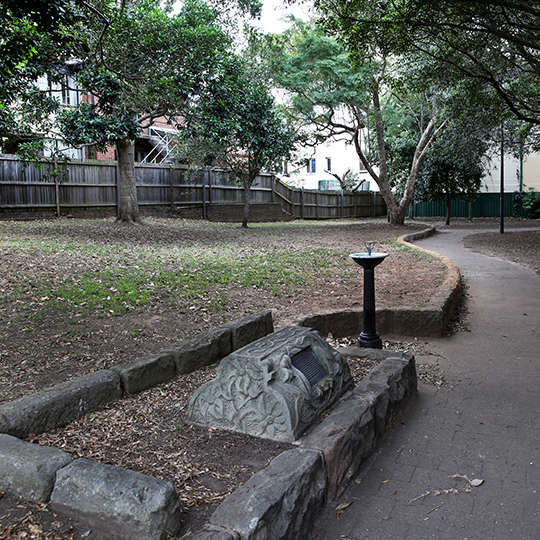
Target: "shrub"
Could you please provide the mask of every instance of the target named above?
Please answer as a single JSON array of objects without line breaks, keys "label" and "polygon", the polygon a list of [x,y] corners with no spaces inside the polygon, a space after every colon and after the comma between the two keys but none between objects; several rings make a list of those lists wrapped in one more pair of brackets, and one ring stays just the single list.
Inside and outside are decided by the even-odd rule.
[{"label": "shrub", "polygon": [[527,211],[530,218],[540,218],[540,193],[533,189],[535,188],[531,188],[528,192],[524,193],[522,198],[523,206]]}]

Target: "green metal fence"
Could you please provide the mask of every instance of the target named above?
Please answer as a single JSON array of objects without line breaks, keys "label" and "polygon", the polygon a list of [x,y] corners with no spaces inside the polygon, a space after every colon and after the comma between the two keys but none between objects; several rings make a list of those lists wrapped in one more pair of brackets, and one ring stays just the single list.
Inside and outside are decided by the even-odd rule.
[{"label": "green metal fence", "polygon": [[[477,199],[472,203],[471,208],[472,217],[500,217],[500,193],[483,193],[478,195]],[[504,193],[504,217],[527,217],[527,212],[523,207],[519,193]],[[432,202],[423,202],[414,204],[414,217],[437,217],[446,215],[446,205]],[[451,201],[451,217],[469,217],[469,204],[458,200]]]}]

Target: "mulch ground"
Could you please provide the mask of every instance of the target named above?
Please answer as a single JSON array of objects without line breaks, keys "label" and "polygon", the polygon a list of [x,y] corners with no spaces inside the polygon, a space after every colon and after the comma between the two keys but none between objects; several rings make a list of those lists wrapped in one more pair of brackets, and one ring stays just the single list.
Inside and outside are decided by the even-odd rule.
[{"label": "mulch ground", "polygon": [[[68,314],[34,322],[19,316],[18,306],[0,305],[0,316],[7,322],[0,331],[0,401],[13,399],[58,382],[158,351],[166,345],[249,313],[272,308],[276,328],[302,313],[361,306],[361,272],[351,264],[349,271],[332,277],[316,276],[305,286],[281,296],[236,286],[226,290],[231,308],[217,315],[200,307],[180,313],[164,305],[155,305],[146,312],[103,318],[78,318]],[[177,377],[164,385],[124,399],[106,408],[29,440],[35,443],[59,447],[74,457],[83,457],[128,468],[171,481],[177,490],[184,509],[185,536],[201,528],[217,505],[289,445],[233,433],[187,425],[183,421],[192,391],[215,376],[215,367],[209,367],[187,376]],[[119,233],[125,242],[152,244],[156,247],[172,242],[212,242],[216,244],[236,242],[244,249],[258,249],[274,242],[291,247],[309,245],[336,250],[360,251],[365,239],[378,241],[377,250],[391,253],[377,273],[377,304],[385,306],[426,305],[444,278],[446,269],[438,262],[417,257],[385,239],[424,228],[414,223],[395,228],[380,222],[340,223],[328,228],[298,227],[283,236],[259,233],[256,227],[246,233],[235,228],[187,230],[182,238],[164,222],[148,228],[120,229],[102,224],[85,233],[97,237],[103,245],[118,240]],[[99,538],[83,526],[63,516],[58,516],[45,505],[32,505],[0,492],[0,538]],[[495,232],[467,237],[466,246],[490,255],[504,257],[539,271],[540,232],[511,231],[502,236]],[[66,272],[75,265],[93,263],[84,257],[77,258],[35,255],[4,250],[0,264],[4,278],[15,268],[26,276],[33,272]],[[357,381],[374,366],[366,362],[350,365]],[[421,373],[423,381],[444,385],[443,373]],[[418,350],[418,344],[404,342],[385,345],[402,350]],[[538,222],[516,221],[506,226],[518,229]],[[493,221],[486,220],[472,224],[479,228],[493,225]],[[332,341],[333,346],[348,345],[347,340]],[[459,220],[450,226],[471,226]]]}]

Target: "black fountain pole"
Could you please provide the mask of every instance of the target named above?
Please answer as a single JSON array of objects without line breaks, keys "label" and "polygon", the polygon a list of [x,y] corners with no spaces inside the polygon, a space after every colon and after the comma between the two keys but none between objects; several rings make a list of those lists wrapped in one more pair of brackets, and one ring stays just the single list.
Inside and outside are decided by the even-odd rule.
[{"label": "black fountain pole", "polygon": [[373,348],[382,349],[382,341],[379,334],[376,330],[375,290],[374,268],[384,260],[388,254],[384,253],[371,253],[375,242],[365,242],[368,253],[363,253],[351,254],[350,257],[358,264],[363,267],[364,271],[363,319],[363,330],[358,339],[358,346],[364,348]]}]

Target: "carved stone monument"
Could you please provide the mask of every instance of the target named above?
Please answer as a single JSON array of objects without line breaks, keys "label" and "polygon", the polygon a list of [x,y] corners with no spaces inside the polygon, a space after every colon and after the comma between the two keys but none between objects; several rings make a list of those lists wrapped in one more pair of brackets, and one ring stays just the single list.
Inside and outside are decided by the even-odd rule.
[{"label": "carved stone monument", "polygon": [[254,342],[234,352],[221,361],[215,379],[200,387],[194,394],[190,402],[186,422],[207,426],[233,430],[278,441],[292,442],[298,439],[309,425],[317,419],[322,412],[338,400],[353,384],[348,365],[344,357],[330,346],[317,331],[302,327],[288,327]]}]

